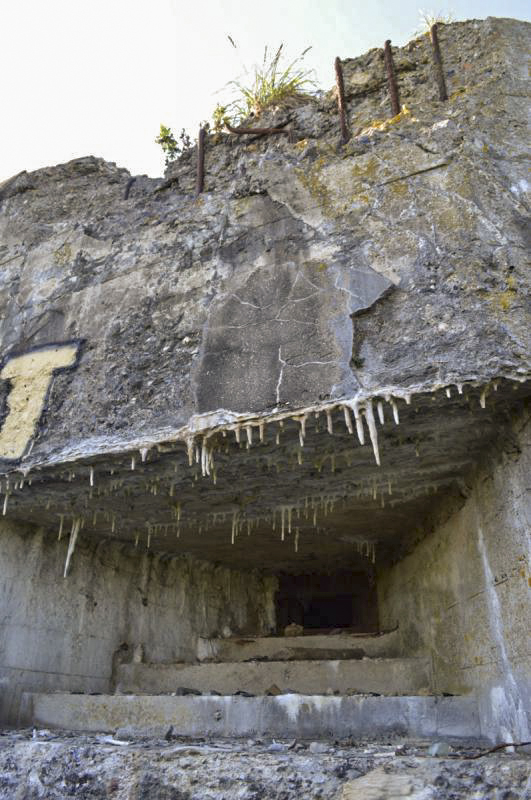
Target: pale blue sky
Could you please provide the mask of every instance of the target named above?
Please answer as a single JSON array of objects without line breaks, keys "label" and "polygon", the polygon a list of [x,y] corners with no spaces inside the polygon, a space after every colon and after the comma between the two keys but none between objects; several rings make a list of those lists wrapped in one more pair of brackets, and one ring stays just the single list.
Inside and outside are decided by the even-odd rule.
[{"label": "pale blue sky", "polygon": [[[325,89],[333,85],[333,57],[353,57],[391,38],[394,44],[405,44],[419,25],[419,8],[445,13],[452,12],[455,19],[492,16],[529,18],[529,3],[522,0],[465,0],[424,6],[421,0],[350,2],[346,0],[202,0],[0,0],[0,96],[1,118],[0,180],[24,169],[34,169],[89,154],[98,155],[138,173],[161,175],[163,167],[160,150],[154,142],[161,121],[178,131],[183,126],[195,134],[199,120],[209,117],[220,96],[216,92],[242,71],[242,65],[260,61],[265,43],[275,47],[282,42],[293,57],[312,44],[306,63],[316,69],[319,82]],[[240,45],[237,53],[227,42],[227,33]]]}]

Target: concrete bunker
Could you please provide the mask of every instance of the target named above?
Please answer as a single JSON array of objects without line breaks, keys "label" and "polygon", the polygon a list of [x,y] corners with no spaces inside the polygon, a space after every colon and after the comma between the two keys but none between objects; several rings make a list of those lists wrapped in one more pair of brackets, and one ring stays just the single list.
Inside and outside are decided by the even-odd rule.
[{"label": "concrete bunker", "polygon": [[[73,697],[43,694],[42,689],[113,693],[113,704],[134,695],[142,709],[144,695],[224,697],[244,694],[272,705],[260,713],[264,730],[278,731],[286,723],[282,703],[317,696],[328,706],[342,700],[333,724],[345,731],[366,697],[402,698],[407,724],[382,707],[382,722],[357,722],[360,730],[436,735],[441,730],[453,738],[491,737],[499,725],[525,733],[527,685],[525,663],[514,657],[522,645],[518,637],[498,638],[507,618],[527,602],[525,461],[529,456],[529,427],[523,405],[527,386],[500,380],[495,389],[471,385],[408,398],[389,399],[378,432],[379,466],[368,434],[362,445],[343,405],[333,404],[300,414],[232,421],[175,442],[23,474],[6,491],[12,563],[18,566],[6,602],[20,603],[20,588],[34,619],[26,637],[15,618],[5,637],[10,658],[42,663],[43,671],[4,669],[9,687],[3,701],[8,718],[75,727],[78,711]],[[231,735],[244,730],[214,704],[193,730]],[[167,718],[119,708],[111,716],[132,727],[166,724]],[[111,726],[99,706],[82,725]],[[442,729],[436,713],[414,705],[445,701]],[[513,652],[509,686],[501,682],[499,660],[508,665]],[[501,603],[488,594],[506,582],[510,590]],[[62,632],[49,636],[50,612],[56,616]],[[319,713],[307,725],[308,736],[319,732]],[[292,727],[302,726],[300,709],[293,712]],[[370,410],[357,414],[366,429]],[[430,714],[430,730],[419,721]]]},{"label": "concrete bunker", "polygon": [[0,716],[4,722],[97,730],[174,728],[187,735],[404,735],[502,741],[529,739],[531,676],[527,642],[529,615],[529,317],[524,302],[530,282],[523,253],[524,171],[519,139],[527,25],[505,19],[447,25],[441,35],[452,94],[447,107],[431,96],[424,39],[396,53],[404,97],[414,110],[389,127],[368,126],[382,105],[381,56],[375,52],[344,63],[348,99],[357,101],[350,119],[365,131],[338,150],[334,97],[290,111],[295,141],[212,139],[207,142],[205,187],[201,200],[193,198],[194,151],[186,153],[161,180],[141,179],[93,157],[17,177],[0,189],[3,270],[1,337],[3,360],[55,346],[70,346],[67,369],[47,368],[39,403],[9,407],[10,382],[0,382],[5,443],[1,474],[1,537]]}]

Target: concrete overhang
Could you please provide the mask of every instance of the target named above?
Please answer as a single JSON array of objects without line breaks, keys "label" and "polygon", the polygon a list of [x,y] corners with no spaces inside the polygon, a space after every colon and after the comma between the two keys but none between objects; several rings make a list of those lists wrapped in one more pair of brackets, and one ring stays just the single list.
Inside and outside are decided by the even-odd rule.
[{"label": "concrete overhang", "polygon": [[2,480],[8,517],[47,528],[52,535],[69,536],[76,527],[87,537],[114,541],[169,557],[184,553],[239,568],[299,573],[368,568],[398,558],[432,525],[464,502],[475,470],[485,458],[508,444],[511,417],[526,403],[531,385],[503,379],[489,384],[440,387],[431,393],[391,393],[327,403],[303,409],[248,416],[220,411],[194,417],[189,425],[163,440],[122,441],[113,448],[107,438],[100,454],[94,441],[92,455],[61,452],[52,462],[27,472],[21,467]]}]

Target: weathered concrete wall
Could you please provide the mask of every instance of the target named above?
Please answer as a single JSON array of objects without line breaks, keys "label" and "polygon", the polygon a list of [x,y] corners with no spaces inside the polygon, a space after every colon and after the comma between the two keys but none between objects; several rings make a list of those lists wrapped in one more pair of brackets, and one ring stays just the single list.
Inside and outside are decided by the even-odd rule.
[{"label": "weathered concrete wall", "polygon": [[[172,166],[165,181],[131,177],[127,171],[91,157],[16,177],[0,189],[0,359],[53,342],[85,341],[75,370],[58,374],[25,462],[26,466],[117,449],[140,440],[160,441],[187,425],[195,414],[218,411],[255,413],[366,393],[430,391],[436,386],[465,381],[486,382],[500,376],[523,379],[530,374],[526,358],[529,328],[523,300],[530,285],[525,259],[525,213],[529,187],[525,151],[528,23],[492,18],[445,26],[440,34],[451,99],[444,105],[437,100],[427,36],[395,51],[402,100],[411,111],[389,127],[373,125],[390,114],[381,49],[344,63],[352,140],[340,149],[336,102],[332,92],[289,112],[281,109],[272,121],[290,120],[293,137],[208,136],[204,195],[194,198],[195,147]],[[8,395],[8,384],[0,385],[0,404]],[[0,457],[17,461],[8,447]]]},{"label": "weathered concrete wall", "polygon": [[21,690],[55,690],[104,692],[113,689],[113,673],[119,660],[131,660],[140,646],[146,658],[156,662],[195,659],[198,636],[221,635],[225,628],[244,633],[266,633],[274,627],[273,596],[277,581],[250,573],[246,574],[188,558],[169,558],[126,551],[115,545],[81,543],[67,581],[62,577],[67,543],[54,541],[41,530],[23,529],[4,523],[0,537],[0,561],[2,568],[0,587],[0,720],[16,724]]},{"label": "weathered concrete wall", "polygon": [[531,656],[529,631],[531,627],[530,517],[531,427],[528,420],[521,419],[515,426],[515,438],[497,465],[480,473],[465,505],[444,524],[424,539],[407,558],[381,573],[378,584],[382,625],[399,622],[403,651],[411,654],[429,652],[432,658],[435,688],[441,692],[460,693],[475,689],[479,693],[482,722],[485,734],[504,741],[528,740],[531,712]]}]

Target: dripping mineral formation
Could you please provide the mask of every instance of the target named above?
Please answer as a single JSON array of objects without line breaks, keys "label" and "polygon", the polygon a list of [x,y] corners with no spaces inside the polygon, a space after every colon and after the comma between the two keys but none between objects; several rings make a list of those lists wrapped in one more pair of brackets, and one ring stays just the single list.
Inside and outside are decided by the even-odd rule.
[{"label": "dripping mineral formation", "polygon": [[0,186],[1,344],[1,550],[0,707],[4,723],[115,732],[117,727],[172,730],[181,735],[361,736],[378,734],[503,742],[529,739],[531,668],[527,640],[530,624],[529,429],[529,283],[525,244],[529,173],[524,150],[528,24],[512,20],[490,19],[442,26],[439,36],[449,100],[439,101],[428,36],[392,52],[402,109],[391,121],[382,49],[342,62],[349,141],[341,144],[335,92],[264,115],[264,127],[289,125],[290,136],[206,135],[203,191],[195,197],[196,150],[187,150],[160,180],[137,176],[93,156],[14,177]]}]

